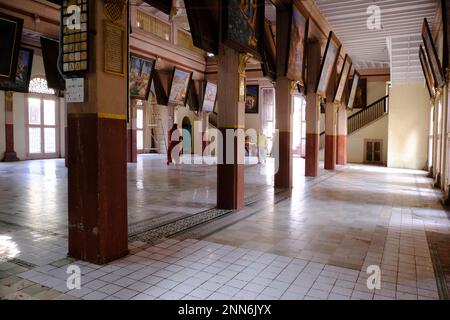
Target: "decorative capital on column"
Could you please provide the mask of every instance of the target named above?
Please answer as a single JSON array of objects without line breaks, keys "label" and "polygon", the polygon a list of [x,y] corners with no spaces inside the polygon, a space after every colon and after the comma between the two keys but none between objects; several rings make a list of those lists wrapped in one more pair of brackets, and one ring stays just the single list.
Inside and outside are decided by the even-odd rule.
[{"label": "decorative capital on column", "polygon": [[238,68],[239,78],[239,100],[242,104],[243,103],[245,102],[246,90],[245,82],[246,76],[246,66],[248,61],[250,57],[248,54],[242,53],[240,54],[239,55],[239,64]]},{"label": "decorative capital on column", "polygon": [[295,95],[298,91],[298,83],[300,82],[296,81],[291,81],[291,95]]},{"label": "decorative capital on column", "polygon": [[239,66],[238,70],[239,74],[241,77],[245,77],[246,75],[246,66],[248,61],[250,57],[249,55],[245,53],[241,53],[239,56]]},{"label": "decorative capital on column", "polygon": [[5,94],[5,99],[8,100],[12,100],[13,98],[13,92],[11,91],[6,91]]}]

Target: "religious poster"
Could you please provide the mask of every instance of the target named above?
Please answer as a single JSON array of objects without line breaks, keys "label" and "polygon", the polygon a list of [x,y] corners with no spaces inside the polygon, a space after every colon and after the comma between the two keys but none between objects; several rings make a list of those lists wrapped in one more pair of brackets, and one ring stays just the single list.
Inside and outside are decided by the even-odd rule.
[{"label": "religious poster", "polygon": [[264,0],[223,0],[222,16],[222,37],[225,44],[240,52],[245,52],[253,55],[258,58],[262,58],[264,20],[265,4]]},{"label": "religious poster", "polygon": [[258,114],[259,112],[259,86],[255,85],[248,85],[246,88],[245,110],[246,114]]},{"label": "religious poster", "polygon": [[330,32],[322,63],[319,80],[317,86],[316,90],[316,94],[326,98],[326,92],[328,88],[333,71],[336,66],[337,60],[339,56],[341,45],[339,41],[332,31]]},{"label": "religious poster", "polygon": [[147,100],[148,98],[153,72],[155,65],[155,61],[150,59],[145,58],[132,54],[130,60],[130,73],[129,77],[130,93],[130,97],[143,100]]},{"label": "religious poster", "polygon": [[303,87],[305,84],[305,66],[306,42],[308,31],[309,22],[300,12],[295,4],[293,4],[292,7],[291,27],[290,34],[290,46],[288,55],[288,59],[286,77],[293,81],[298,81]]},{"label": "religious poster", "polygon": [[355,99],[357,95],[358,88],[360,79],[360,75],[356,70],[352,81],[352,83],[351,81],[349,100],[347,105],[349,109],[353,109],[355,104]]},{"label": "religious poster", "polygon": [[[367,107],[367,79],[361,79],[361,77],[359,77],[359,79],[354,98],[353,108],[363,109]],[[353,84],[354,83],[350,80],[348,84],[349,88],[351,88]]]},{"label": "religious poster", "polygon": [[14,81],[16,73],[17,63],[19,52],[24,21],[18,18],[10,16],[0,12],[0,78],[7,80]]},{"label": "religious poster", "polygon": [[351,71],[352,66],[352,62],[351,58],[347,55],[346,54],[342,67],[339,78],[338,85],[335,96],[334,101],[335,103],[339,103],[343,101],[342,100],[345,89],[346,84]]},{"label": "religious poster", "polygon": [[213,83],[209,82],[207,82],[205,87],[205,91],[202,109],[203,112],[214,112],[216,102],[217,98],[217,85]]},{"label": "religious poster", "polygon": [[427,88],[429,92],[431,98],[435,98],[436,92],[434,85],[433,80],[431,69],[424,50],[422,46],[420,46],[419,56],[426,83]]},{"label": "religious poster", "polygon": [[422,37],[425,49],[434,79],[435,87],[437,88],[442,87],[445,83],[445,79],[441,63],[439,59],[433,39],[428,23],[427,19],[425,18],[423,23],[422,32]]},{"label": "religious poster", "polygon": [[32,49],[20,48],[19,53],[16,74],[14,81],[4,80],[0,80],[0,90],[9,91],[13,91],[17,92],[28,93],[28,90],[30,79],[34,53]]},{"label": "religious poster", "polygon": [[192,72],[180,69],[175,67],[173,72],[169,96],[169,104],[180,105],[186,105],[186,100],[188,96],[189,84],[191,80],[192,76]]}]

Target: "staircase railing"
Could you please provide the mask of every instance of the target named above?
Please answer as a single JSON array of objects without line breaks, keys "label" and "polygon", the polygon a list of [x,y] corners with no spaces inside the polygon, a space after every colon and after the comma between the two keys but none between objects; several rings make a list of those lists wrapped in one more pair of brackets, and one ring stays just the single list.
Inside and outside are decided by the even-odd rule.
[{"label": "staircase railing", "polygon": [[377,120],[383,116],[388,113],[388,97],[390,96],[386,96],[376,101],[366,108],[352,115],[348,119],[348,134],[351,134],[360,129]]},{"label": "staircase railing", "polygon": [[[389,96],[386,96],[376,101],[364,109],[348,117],[348,135],[353,133],[375,121],[389,113],[389,109],[388,100]],[[323,149],[325,146],[325,131],[320,134],[320,149]]]}]

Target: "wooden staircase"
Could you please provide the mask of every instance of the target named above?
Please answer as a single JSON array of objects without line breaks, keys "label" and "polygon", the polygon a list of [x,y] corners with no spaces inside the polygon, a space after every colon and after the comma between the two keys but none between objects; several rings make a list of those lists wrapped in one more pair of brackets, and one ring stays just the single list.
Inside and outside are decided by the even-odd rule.
[{"label": "wooden staircase", "polygon": [[[384,116],[389,113],[389,108],[388,104],[389,100],[389,96],[386,96],[376,101],[367,107],[356,113],[348,117],[348,136],[378,120]],[[322,132],[320,136],[320,149],[323,149],[325,146],[325,132]]]}]

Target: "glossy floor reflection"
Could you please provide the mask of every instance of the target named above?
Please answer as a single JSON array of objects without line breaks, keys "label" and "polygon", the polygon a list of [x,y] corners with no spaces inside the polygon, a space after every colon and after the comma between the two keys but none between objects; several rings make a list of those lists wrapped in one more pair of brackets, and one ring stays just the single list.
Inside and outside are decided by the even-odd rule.
[{"label": "glossy floor reflection", "polygon": [[[149,227],[188,216],[215,207],[216,203],[216,166],[200,165],[174,165],[167,167],[165,156],[155,155],[143,155],[138,157],[138,164],[128,164],[128,212],[130,225],[143,224]],[[14,163],[0,163],[0,221],[37,230],[51,231],[64,235],[67,231],[67,170],[64,165],[64,160],[25,161]],[[250,159],[246,167],[245,178],[246,187],[245,192],[246,199],[263,197],[267,193],[273,193],[273,177],[260,174],[260,166],[256,165],[256,159]]]},{"label": "glossy floor reflection", "polygon": [[[2,212],[9,207],[15,208],[12,214],[2,213],[0,221],[0,299],[193,299],[338,299],[443,299],[438,263],[447,261],[436,256],[432,245],[449,238],[450,224],[447,214],[440,203],[440,191],[433,189],[425,172],[356,165],[340,167],[334,172],[322,171],[319,178],[302,178],[303,161],[296,159],[294,172],[296,185],[292,191],[273,192],[271,177],[260,174],[261,166],[249,166],[246,171],[246,199],[259,198],[241,210],[184,232],[171,239],[156,243],[130,242],[130,255],[103,267],[65,258],[68,242],[63,233],[55,234],[47,232],[53,222],[64,225],[65,221],[61,215],[53,216],[52,212],[64,207],[65,170],[59,162],[21,163],[9,169],[1,168]],[[150,206],[160,203],[174,212],[196,207],[193,203],[214,203],[215,172],[210,167],[164,167],[162,158],[146,156],[136,165],[129,165],[130,192],[136,193],[130,200],[130,213],[136,221],[145,215],[146,201]],[[84,282],[81,290],[71,290],[65,285],[67,265],[78,264],[82,269]],[[381,288],[375,291],[367,286],[368,270],[371,265],[381,270]],[[39,231],[23,228],[31,221],[39,226],[41,216],[47,221]],[[3,218],[16,216],[18,223],[8,224]],[[55,194],[42,193],[43,185]],[[142,204],[141,211],[135,210],[137,204]],[[152,179],[154,183],[148,186],[146,181]],[[19,192],[24,187],[24,196]]]}]

